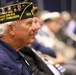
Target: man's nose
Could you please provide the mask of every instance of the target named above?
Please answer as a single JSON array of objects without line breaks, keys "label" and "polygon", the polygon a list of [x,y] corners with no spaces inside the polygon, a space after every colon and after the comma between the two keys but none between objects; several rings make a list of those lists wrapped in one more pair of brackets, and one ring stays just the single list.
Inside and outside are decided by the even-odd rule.
[{"label": "man's nose", "polygon": [[33,24],[32,28],[37,30],[38,29],[41,27],[40,23],[35,24],[37,23],[33,23]]},{"label": "man's nose", "polygon": [[37,26],[38,30],[41,26],[41,25],[38,21]]}]

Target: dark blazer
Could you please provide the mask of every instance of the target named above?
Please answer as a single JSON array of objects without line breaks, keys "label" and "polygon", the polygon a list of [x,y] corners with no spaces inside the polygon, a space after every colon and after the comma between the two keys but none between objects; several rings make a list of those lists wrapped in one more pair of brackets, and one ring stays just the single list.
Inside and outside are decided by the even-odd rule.
[{"label": "dark blazer", "polygon": [[29,47],[25,47],[21,49],[20,48],[20,52],[22,52],[25,56],[26,60],[27,60],[31,67],[33,72],[34,72],[35,75],[54,75],[44,62],[42,61],[40,57],[35,54]]}]

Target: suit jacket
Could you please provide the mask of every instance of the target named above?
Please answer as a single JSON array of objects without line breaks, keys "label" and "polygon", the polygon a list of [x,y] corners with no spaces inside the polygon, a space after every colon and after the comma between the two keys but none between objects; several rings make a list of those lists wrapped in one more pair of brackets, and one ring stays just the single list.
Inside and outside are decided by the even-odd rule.
[{"label": "suit jacket", "polygon": [[20,48],[20,52],[22,52],[25,56],[26,60],[27,60],[31,67],[33,72],[34,72],[35,75],[54,75],[44,62],[42,61],[40,57],[35,54],[29,47],[25,47],[21,49]]}]

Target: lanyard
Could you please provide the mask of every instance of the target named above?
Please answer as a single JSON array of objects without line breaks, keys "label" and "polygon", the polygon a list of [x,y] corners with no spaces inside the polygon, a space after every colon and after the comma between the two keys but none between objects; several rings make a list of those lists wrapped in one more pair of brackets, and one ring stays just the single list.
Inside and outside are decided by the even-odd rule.
[{"label": "lanyard", "polygon": [[[32,75],[33,75],[32,70],[29,64],[25,58],[25,57],[19,50],[19,53],[21,56],[23,60],[20,60],[20,62],[29,70]],[[25,66],[25,65],[26,65],[27,66]]]}]

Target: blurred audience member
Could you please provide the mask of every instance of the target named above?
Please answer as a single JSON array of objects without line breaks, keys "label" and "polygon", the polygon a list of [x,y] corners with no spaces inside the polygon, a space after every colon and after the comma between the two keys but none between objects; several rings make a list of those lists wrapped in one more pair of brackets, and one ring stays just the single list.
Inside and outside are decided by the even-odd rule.
[{"label": "blurred audience member", "polygon": [[75,47],[76,43],[76,23],[74,17],[75,16],[72,16],[69,12],[65,11],[61,13],[64,20],[67,25],[66,26],[65,31],[64,31],[68,38],[67,39],[66,43],[74,47]]},{"label": "blurred audience member", "polygon": [[[58,32],[61,27],[60,23],[61,21],[61,16],[59,12],[53,12],[51,13],[47,13],[46,15],[42,15],[41,18],[44,22],[44,23],[41,28],[38,32],[38,34],[36,36],[36,40],[34,44],[32,45],[36,50],[40,50],[45,54],[49,54],[50,56],[54,56],[55,58],[54,52],[53,48],[54,50],[57,43],[57,41],[58,41],[56,37],[56,33]],[[60,53],[56,51],[57,53],[56,52],[57,58],[56,57],[54,61],[57,63],[61,63],[61,64],[65,62],[65,59],[64,58]],[[39,42],[40,46],[38,44]],[[46,50],[45,51],[45,49],[46,49]],[[50,49],[51,49],[51,50],[50,51]],[[53,54],[52,55],[52,53],[53,53]],[[55,61],[56,60],[58,61]]]}]

